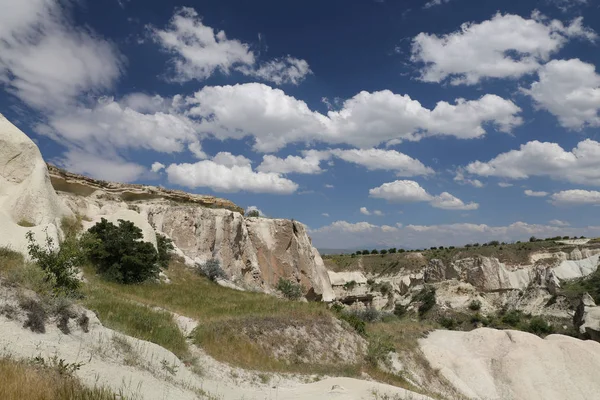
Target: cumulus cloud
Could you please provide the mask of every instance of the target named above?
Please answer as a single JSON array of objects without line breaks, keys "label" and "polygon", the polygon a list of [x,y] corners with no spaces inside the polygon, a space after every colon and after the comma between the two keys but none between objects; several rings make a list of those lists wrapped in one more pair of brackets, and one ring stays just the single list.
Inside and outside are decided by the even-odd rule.
[{"label": "cumulus cloud", "polygon": [[199,121],[201,131],[211,134],[220,139],[240,139],[252,135],[255,140],[254,149],[263,152],[275,152],[290,143],[307,142],[343,143],[362,148],[373,147],[391,140],[409,140],[416,141],[428,136],[443,135],[466,139],[482,137],[486,132],[484,125],[494,126],[499,131],[508,132],[523,122],[518,114],[522,110],[512,102],[495,95],[485,95],[476,100],[457,99],[455,103],[439,102],[431,111],[406,95],[399,95],[387,90],[373,93],[362,92],[345,101],[339,111],[329,111],[326,115],[310,110],[306,103],[286,94],[281,90],[257,82],[230,86],[205,87],[186,99],[186,104],[190,107],[187,114]]},{"label": "cumulus cloud", "polygon": [[552,195],[550,200],[553,204],[562,206],[577,205],[600,205],[600,192],[596,191],[584,190],[577,189],[573,190],[569,190],[561,191]]},{"label": "cumulus cloud", "polygon": [[514,186],[513,184],[505,182],[499,182],[498,185],[499,186],[503,188],[506,188]]},{"label": "cumulus cloud", "polygon": [[152,172],[158,173],[156,172],[158,172],[166,167],[165,165],[159,162],[154,162],[151,167]]},{"label": "cumulus cloud", "polygon": [[454,178],[454,181],[462,185],[470,185],[477,188],[481,188],[485,186],[484,185],[481,181],[477,179],[473,179],[465,177],[464,172],[460,169],[456,171],[456,174]]},{"label": "cumulus cloud", "polygon": [[95,93],[112,87],[121,74],[124,59],[113,44],[98,37],[91,30],[74,27],[68,15],[69,5],[57,0],[35,0],[4,3],[0,15],[0,82],[7,90],[30,106],[47,111],[65,107],[72,104],[81,93]]},{"label": "cumulus cloud", "polygon": [[347,248],[379,246],[413,248],[427,248],[433,246],[463,245],[469,243],[479,242],[480,243],[495,240],[509,242],[519,240],[525,240],[532,236],[541,237],[568,236],[578,236],[583,235],[591,237],[600,235],[600,227],[594,226],[575,228],[565,226],[529,224],[524,222],[517,222],[504,226],[491,226],[484,224],[477,224],[467,223],[440,225],[407,225],[397,224],[393,226],[385,225],[379,226],[364,222],[352,223],[345,221],[337,221],[331,224],[309,231],[316,246],[334,248]]},{"label": "cumulus cloud", "polygon": [[366,215],[371,215],[371,212],[365,207],[361,207],[360,210],[361,214]]},{"label": "cumulus cloud", "polygon": [[394,150],[386,150],[371,148],[373,149],[356,149],[346,150],[336,149],[329,151],[332,155],[348,162],[364,166],[369,170],[389,170],[396,171],[396,176],[409,177],[423,175],[429,175],[434,174],[434,170],[425,166],[422,162],[407,155]]},{"label": "cumulus cloud", "polygon": [[522,89],[522,91],[532,97],[538,108],[545,110],[556,116],[563,127],[576,130],[589,126],[594,127],[600,126],[600,118],[598,114],[600,107],[600,76],[596,73],[594,64],[585,63],[578,59],[553,60],[542,67],[538,73],[539,77],[538,81],[533,83],[529,89]]},{"label": "cumulus cloud", "polygon": [[321,215],[328,218],[329,217],[331,216],[327,213],[322,213]]},{"label": "cumulus cloud", "polygon": [[360,209],[360,213],[364,215],[371,216],[369,215],[382,216],[386,215],[382,212],[383,211],[377,210],[371,211],[366,208],[368,207],[361,207]]},{"label": "cumulus cloud", "polygon": [[305,157],[293,156],[288,156],[284,159],[271,155],[265,155],[261,164],[257,167],[257,171],[264,172],[272,172],[286,174],[290,173],[309,174],[318,174],[324,171],[320,167],[320,163],[323,158],[322,152],[311,150],[304,152]]},{"label": "cumulus cloud", "polygon": [[548,222],[551,225],[562,227],[570,226],[570,223],[561,220],[555,219]]},{"label": "cumulus cloud", "polygon": [[583,25],[583,18],[577,18],[567,25],[558,20],[550,20],[535,11],[529,20],[517,15],[498,13],[489,20],[478,23],[464,23],[459,30],[442,36],[422,32],[413,39],[411,61],[422,64],[421,79],[427,82],[441,82],[449,78],[451,84],[476,84],[487,78],[517,78],[535,71],[570,40],[576,38],[592,41],[596,39],[596,33]]},{"label": "cumulus cloud", "polygon": [[437,196],[433,196],[430,194],[415,181],[407,180],[399,180],[384,184],[379,187],[371,189],[369,192],[370,197],[384,199],[390,202],[404,203],[415,202],[429,202],[432,207],[449,210],[473,210],[478,209],[479,205],[473,202],[466,204],[461,200],[447,192],[444,192]]},{"label": "cumulus cloud", "polygon": [[217,71],[224,74],[229,74],[233,69],[247,75],[277,84],[289,83],[298,85],[308,74],[312,73],[307,62],[290,56],[273,60],[260,64],[248,44],[235,39],[229,39],[223,30],[217,32],[212,28],[204,24],[195,9],[188,7],[182,7],[176,11],[169,24],[165,29],[160,29],[150,26],[149,31],[153,40],[172,56],[171,62],[172,68],[170,79],[174,81],[185,82],[192,80],[205,80]]},{"label": "cumulus cloud", "polygon": [[299,188],[296,183],[275,173],[254,172],[249,164],[244,161],[245,157],[237,156],[237,158],[229,153],[219,153],[216,160],[206,160],[191,164],[187,163],[181,164],[171,164],[166,170],[168,178],[171,183],[190,188],[207,187],[217,192],[223,192],[227,193],[245,191],[256,193],[287,194],[293,193]]},{"label": "cumulus cloud", "polygon": [[540,191],[533,191],[528,189],[524,191],[524,194],[529,197],[544,197],[548,196],[549,193],[548,192]]},{"label": "cumulus cloud", "polygon": [[590,185],[600,185],[600,143],[589,139],[577,143],[579,144],[569,152],[565,150],[555,143],[532,141],[520,146],[520,149],[503,153],[488,162],[476,161],[466,166],[465,171],[471,174],[488,177],[492,176],[513,179],[524,179],[534,176],[545,176],[557,180]]}]

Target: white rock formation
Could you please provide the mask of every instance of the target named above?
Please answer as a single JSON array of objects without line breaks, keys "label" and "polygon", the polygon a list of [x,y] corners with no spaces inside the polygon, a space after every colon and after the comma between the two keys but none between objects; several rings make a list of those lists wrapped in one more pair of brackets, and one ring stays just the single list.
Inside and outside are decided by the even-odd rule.
[{"label": "white rock formation", "polygon": [[600,307],[598,307],[591,296],[586,292],[582,297],[576,311],[573,322],[578,329],[582,337],[587,337],[593,340],[600,342]]},{"label": "white rock formation", "polygon": [[44,241],[46,232],[57,244],[59,235],[60,222],[63,217],[73,215],[59,199],[52,186],[46,165],[38,148],[32,140],[0,114],[0,245],[10,247],[15,250],[23,253],[27,253],[27,242],[25,236],[28,231],[32,231],[39,242]]},{"label": "white rock formation", "polygon": [[561,335],[551,335],[543,339],[528,333],[517,331],[502,331],[485,328],[481,328],[470,332],[446,331],[434,331],[426,338],[419,341],[420,348],[433,369],[436,370],[468,399],[495,400],[589,400],[598,399],[598,382],[600,382],[600,343],[592,341],[584,341]]}]

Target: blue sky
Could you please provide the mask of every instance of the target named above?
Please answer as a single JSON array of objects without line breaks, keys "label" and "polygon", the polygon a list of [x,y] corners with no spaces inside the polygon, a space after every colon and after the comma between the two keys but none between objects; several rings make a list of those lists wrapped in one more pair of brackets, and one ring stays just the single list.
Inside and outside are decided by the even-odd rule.
[{"label": "blue sky", "polygon": [[202,1],[80,0],[0,0],[4,15],[0,16],[0,112],[37,141],[46,159],[67,169],[102,179],[143,183],[226,197],[244,207],[255,207],[268,216],[300,220],[308,226],[315,245],[328,248],[381,247],[419,247],[561,235],[599,235],[600,173],[600,91],[599,56],[600,8],[591,0],[482,1],[468,0],[399,1],[347,0],[307,1],[292,7],[289,2],[206,0]]}]

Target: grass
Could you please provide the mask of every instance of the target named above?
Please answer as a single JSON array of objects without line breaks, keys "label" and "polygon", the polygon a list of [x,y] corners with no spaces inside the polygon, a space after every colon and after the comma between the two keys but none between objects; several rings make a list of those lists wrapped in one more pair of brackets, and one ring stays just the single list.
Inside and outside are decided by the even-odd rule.
[{"label": "grass", "polygon": [[76,379],[68,374],[61,373],[55,368],[39,366],[5,357],[0,359],[0,398],[4,400],[111,400],[123,399],[107,389],[101,388],[88,388],[84,386]]}]

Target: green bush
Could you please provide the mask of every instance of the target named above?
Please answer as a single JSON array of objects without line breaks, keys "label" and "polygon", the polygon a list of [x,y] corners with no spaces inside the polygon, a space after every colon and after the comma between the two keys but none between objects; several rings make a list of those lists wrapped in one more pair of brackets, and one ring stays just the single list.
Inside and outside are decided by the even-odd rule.
[{"label": "green bush", "polygon": [[283,278],[280,278],[277,285],[276,289],[282,293],[287,299],[292,300],[297,300],[301,298],[303,294],[302,290],[302,286],[299,284]]},{"label": "green bush", "polygon": [[436,302],[436,293],[435,288],[431,287],[424,287],[415,297],[415,301],[422,302],[418,309],[419,316],[422,317],[430,310],[435,306]]},{"label": "green bush", "polygon": [[353,313],[347,313],[343,312],[338,315],[338,318],[346,322],[359,334],[366,337],[366,322]]},{"label": "green bush", "polygon": [[534,334],[539,335],[548,335],[553,333],[554,329],[552,325],[545,321],[542,317],[536,316],[531,319],[527,327],[527,331]]},{"label": "green bush", "polygon": [[481,308],[481,302],[477,300],[472,300],[469,305],[469,309],[473,311],[479,311]]},{"label": "green bush", "polygon": [[439,321],[439,322],[444,328],[449,330],[453,330],[458,326],[458,322],[455,319],[446,317],[442,317]]},{"label": "green bush", "polygon": [[396,304],[394,308],[394,312],[393,312],[398,318],[402,318],[407,312],[407,308],[404,306],[400,304]]},{"label": "green bush", "polygon": [[156,236],[157,240],[158,262],[159,266],[163,269],[168,269],[169,264],[174,250],[174,246],[171,239],[161,234],[157,233]]},{"label": "green bush", "polygon": [[204,275],[209,279],[215,283],[218,279],[224,279],[227,277],[226,274],[221,267],[220,263],[218,259],[211,259],[203,264],[197,264],[197,268],[198,272]]},{"label": "green bush", "polygon": [[256,217],[254,218],[260,217],[260,212],[257,210],[250,210],[252,211],[248,211],[246,214],[247,217]]},{"label": "green bush", "polygon": [[520,323],[522,318],[522,314],[520,311],[516,310],[511,310],[503,315],[502,318],[502,322],[509,325],[513,327],[517,327]]},{"label": "green bush", "polygon": [[141,229],[137,227],[130,221],[120,220],[118,226],[103,219],[90,229],[83,242],[88,257],[96,269],[108,279],[121,283],[128,284],[139,283],[152,278],[157,278],[160,271],[158,252],[151,243],[142,241],[143,235]]},{"label": "green bush", "polygon": [[374,367],[378,367],[380,363],[382,363],[389,368],[391,361],[389,355],[396,350],[392,342],[392,337],[384,334],[370,336],[367,349],[366,360],[367,362]]},{"label": "green bush", "polygon": [[77,291],[80,286],[80,282],[76,276],[77,268],[83,260],[83,255],[79,246],[79,242],[74,238],[68,238],[57,248],[52,238],[47,234],[44,246],[37,244],[32,231],[28,231],[26,235],[28,242],[28,252],[32,261],[43,270],[46,275],[46,280],[52,283],[56,291],[65,294],[71,294]]},{"label": "green bush", "polygon": [[347,282],[343,285],[344,289],[350,291],[354,289],[358,283],[354,280],[351,281]]}]

